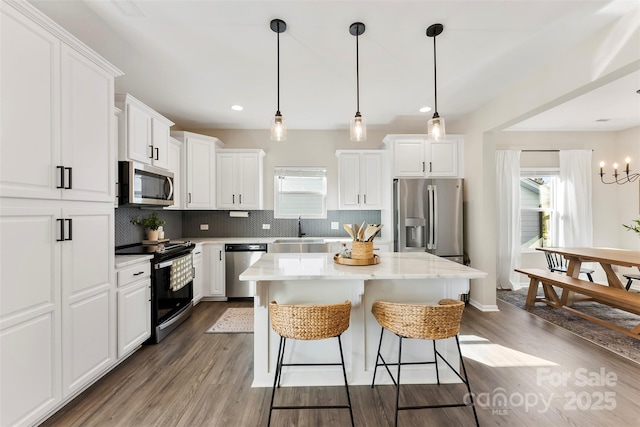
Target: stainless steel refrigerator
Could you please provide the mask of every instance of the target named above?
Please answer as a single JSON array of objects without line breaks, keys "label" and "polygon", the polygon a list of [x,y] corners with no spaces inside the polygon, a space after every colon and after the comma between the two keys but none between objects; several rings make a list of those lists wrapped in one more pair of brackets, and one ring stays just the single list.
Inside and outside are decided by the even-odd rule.
[{"label": "stainless steel refrigerator", "polygon": [[394,250],[398,252],[410,252],[425,251],[464,264],[463,235],[463,179],[394,179],[394,208],[393,212],[394,226]]}]

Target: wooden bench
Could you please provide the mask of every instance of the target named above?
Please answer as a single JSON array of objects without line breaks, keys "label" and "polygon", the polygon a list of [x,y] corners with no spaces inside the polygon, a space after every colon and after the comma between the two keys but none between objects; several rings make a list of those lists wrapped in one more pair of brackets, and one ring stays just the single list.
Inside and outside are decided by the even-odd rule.
[{"label": "wooden bench", "polygon": [[[552,307],[561,309],[570,313],[637,339],[640,339],[640,324],[630,329],[627,329],[571,308],[568,303],[569,293],[573,292],[590,297],[597,302],[635,314],[640,316],[640,294],[631,293],[624,289],[617,289],[604,285],[583,280],[537,268],[518,268],[514,271],[527,275],[530,279],[530,283],[525,306],[532,306],[537,302],[543,302]],[[537,296],[538,287],[539,283],[543,285],[544,298]],[[563,289],[561,296],[559,296],[553,286],[559,287]]]}]

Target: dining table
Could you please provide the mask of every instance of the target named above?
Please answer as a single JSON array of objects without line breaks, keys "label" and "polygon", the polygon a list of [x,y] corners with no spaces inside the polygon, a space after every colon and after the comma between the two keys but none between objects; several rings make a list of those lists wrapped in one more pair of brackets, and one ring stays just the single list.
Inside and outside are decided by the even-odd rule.
[{"label": "dining table", "polygon": [[543,247],[536,249],[541,251],[555,253],[563,256],[568,262],[566,274],[571,277],[578,278],[580,272],[581,266],[584,262],[598,262],[601,266],[606,274],[608,285],[613,288],[626,289],[615,270],[613,266],[632,267],[637,267],[640,271],[640,251],[613,248],[599,247]]}]

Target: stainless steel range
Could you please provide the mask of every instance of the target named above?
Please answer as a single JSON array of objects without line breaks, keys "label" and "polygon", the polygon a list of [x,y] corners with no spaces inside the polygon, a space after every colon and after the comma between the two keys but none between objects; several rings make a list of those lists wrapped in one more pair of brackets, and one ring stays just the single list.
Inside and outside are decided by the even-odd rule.
[{"label": "stainless steel range", "polygon": [[192,252],[195,245],[188,241],[184,242],[153,245],[135,244],[116,247],[116,255],[153,254],[151,274],[151,323],[152,327],[151,336],[147,343],[158,343],[192,314],[193,280],[194,272],[192,262]]}]

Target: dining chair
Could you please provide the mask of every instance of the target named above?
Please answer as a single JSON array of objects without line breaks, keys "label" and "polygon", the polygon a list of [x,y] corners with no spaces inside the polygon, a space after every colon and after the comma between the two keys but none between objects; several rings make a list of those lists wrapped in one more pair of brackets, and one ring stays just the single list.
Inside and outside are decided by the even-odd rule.
[{"label": "dining chair", "polygon": [[[554,272],[567,273],[567,262],[565,258],[561,255],[556,253],[549,252],[545,252],[545,256],[547,261],[549,271]],[[591,269],[585,269],[581,268],[580,273],[586,275],[589,281],[593,282],[592,274],[595,272]]]},{"label": "dining chair", "polygon": [[623,274],[623,277],[627,279],[627,282],[625,287],[627,291],[629,291],[633,280],[639,280],[640,282],[640,274]]}]

